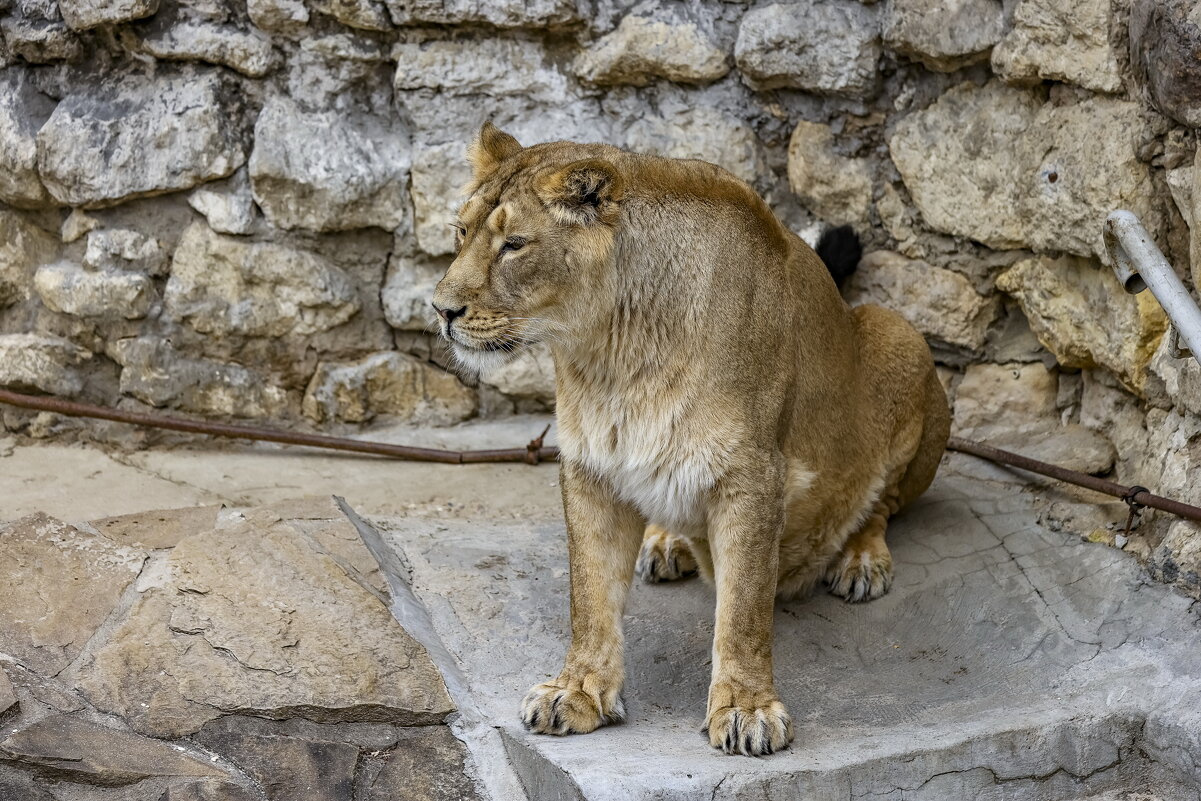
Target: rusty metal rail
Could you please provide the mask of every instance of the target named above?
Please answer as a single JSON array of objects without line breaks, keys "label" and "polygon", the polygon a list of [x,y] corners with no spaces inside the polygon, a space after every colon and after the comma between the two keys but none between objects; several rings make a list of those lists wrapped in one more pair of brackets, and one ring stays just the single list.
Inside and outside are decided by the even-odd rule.
[{"label": "rusty metal rail", "polygon": [[[71,416],[106,420],[140,426],[235,439],[271,442],[374,455],[404,460],[456,464],[523,462],[530,464],[558,460],[559,448],[544,445],[543,440],[550,426],[523,448],[454,451],[358,440],[261,427],[204,421],[127,411],[0,389],[0,402],[22,408]],[[1131,487],[1047,463],[980,443],[952,437],[947,444],[948,449],[1036,473],[1122,499],[1132,508],[1147,507],[1158,509],[1201,523],[1201,508],[1156,495],[1141,487]]]}]

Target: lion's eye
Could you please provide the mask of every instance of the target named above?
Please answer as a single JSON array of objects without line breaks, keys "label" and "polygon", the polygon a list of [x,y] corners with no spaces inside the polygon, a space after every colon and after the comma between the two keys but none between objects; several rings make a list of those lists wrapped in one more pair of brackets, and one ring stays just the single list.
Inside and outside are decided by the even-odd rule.
[{"label": "lion's eye", "polygon": [[501,251],[502,253],[516,251],[522,249],[527,244],[527,240],[519,237],[513,237],[506,240],[502,246]]},{"label": "lion's eye", "polygon": [[461,238],[465,237],[467,233],[466,227],[458,223],[452,223],[448,224],[455,230],[457,236]]}]

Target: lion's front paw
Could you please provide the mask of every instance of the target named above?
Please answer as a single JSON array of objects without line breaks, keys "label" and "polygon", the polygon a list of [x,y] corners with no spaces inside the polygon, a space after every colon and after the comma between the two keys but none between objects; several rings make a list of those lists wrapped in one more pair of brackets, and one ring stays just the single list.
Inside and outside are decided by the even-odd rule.
[{"label": "lion's front paw", "polygon": [[697,570],[697,563],[685,539],[671,533],[662,527],[652,525],[647,528],[636,564],[636,572],[643,581],[650,583],[676,580],[695,574]]},{"label": "lion's front paw", "polygon": [[828,568],[825,579],[831,593],[853,603],[877,599],[887,593],[893,580],[893,570],[890,552],[880,542],[879,547],[848,547]]},{"label": "lion's front paw", "polygon": [[711,746],[722,749],[727,754],[740,754],[748,756],[764,756],[786,747],[794,738],[793,723],[783,704],[777,700],[760,707],[727,706],[718,708],[709,713],[703,731],[708,734]]},{"label": "lion's front paw", "polygon": [[590,676],[583,681],[567,680],[562,679],[534,686],[523,699],[521,707],[521,718],[525,728],[537,733],[560,735],[590,732],[607,723],[620,722],[625,719],[625,708],[617,690],[602,692],[594,688],[598,683]]}]

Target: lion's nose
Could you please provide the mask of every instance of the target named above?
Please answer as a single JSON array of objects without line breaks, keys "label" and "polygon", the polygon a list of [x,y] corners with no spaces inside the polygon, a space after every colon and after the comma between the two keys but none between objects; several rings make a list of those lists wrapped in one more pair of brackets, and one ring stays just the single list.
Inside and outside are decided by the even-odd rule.
[{"label": "lion's nose", "polygon": [[449,324],[454,319],[463,315],[467,309],[466,305],[456,309],[440,307],[434,302],[433,306],[439,316]]}]

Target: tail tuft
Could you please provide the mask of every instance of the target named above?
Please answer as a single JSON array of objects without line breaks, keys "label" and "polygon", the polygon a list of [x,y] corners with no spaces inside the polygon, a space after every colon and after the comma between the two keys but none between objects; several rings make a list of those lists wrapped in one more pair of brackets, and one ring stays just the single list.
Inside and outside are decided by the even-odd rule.
[{"label": "tail tuft", "polygon": [[819,239],[814,250],[827,267],[840,290],[855,271],[862,256],[862,247],[859,237],[849,224],[824,230]]}]

